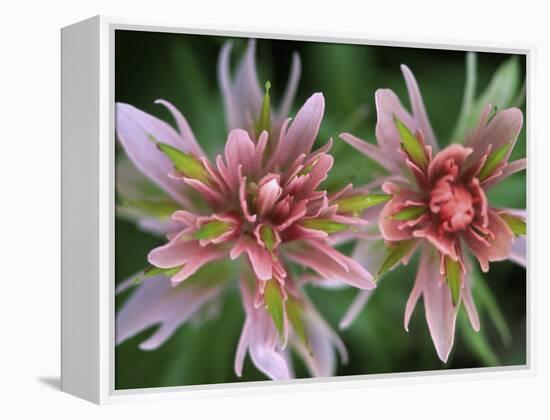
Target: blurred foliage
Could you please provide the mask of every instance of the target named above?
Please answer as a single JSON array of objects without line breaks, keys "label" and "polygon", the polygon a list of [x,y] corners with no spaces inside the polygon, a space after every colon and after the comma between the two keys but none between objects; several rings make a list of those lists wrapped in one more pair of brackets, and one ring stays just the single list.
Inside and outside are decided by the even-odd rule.
[{"label": "blurred foliage", "polygon": [[[499,107],[518,105],[525,112],[523,80],[525,76],[525,57],[491,53],[478,53],[474,80],[471,58],[467,69],[465,52],[408,48],[265,40],[258,42],[257,55],[260,82],[270,79],[272,99],[276,105],[286,84],[292,52],[299,51],[302,61],[302,75],[293,113],[313,92],[322,91],[326,100],[326,110],[317,145],[324,144],[330,136],[336,141],[332,150],[336,160],[327,189],[350,183],[361,185],[384,173],[380,167],[338,139],[339,132],[346,131],[373,142],[376,117],[374,93],[377,88],[392,88],[408,107],[407,91],[398,65],[405,63],[413,70],[420,86],[433,127],[442,146],[452,138],[458,140],[473,122],[481,107],[488,101]],[[399,267],[384,277],[366,308],[350,328],[339,332],[350,353],[350,363],[339,366],[337,375],[350,375],[526,364],[526,271],[510,262],[493,263],[489,274],[474,273],[474,294],[481,320],[481,333],[474,332],[462,310],[459,315],[454,349],[446,366],[437,358],[426,324],[421,301],[413,314],[409,334],[403,328],[404,307],[414,279],[416,258],[406,267]],[[186,116],[203,148],[211,157],[221,151],[226,137],[225,121],[216,72],[218,52],[227,38],[116,30],[115,101],[126,102],[170,122],[171,118],[165,109],[152,103],[159,98],[170,100]],[[198,326],[192,323],[181,327],[158,351],[142,352],[137,345],[155,329],[147,330],[116,348],[116,389],[263,380],[264,376],[258,372],[247,357],[242,378],[237,378],[233,370],[235,351],[245,315],[234,279],[228,279],[231,284],[224,296],[220,315]],[[120,282],[144,268],[148,251],[164,241],[143,232],[127,221],[116,219],[116,282]],[[315,305],[335,329],[357,291],[347,288],[330,290],[309,287],[307,291]],[[524,173],[513,176],[490,192],[493,206],[522,207],[526,206],[526,178]],[[246,47],[246,40],[234,38],[232,60],[234,65]],[[523,128],[512,157],[525,157],[526,140]],[[297,377],[307,377],[304,366],[294,357]],[[128,296],[127,292],[117,297],[117,309]],[[463,95],[467,72],[469,76],[467,94]],[[117,158],[124,154],[117,144]],[[457,121],[462,109],[465,117]]]}]

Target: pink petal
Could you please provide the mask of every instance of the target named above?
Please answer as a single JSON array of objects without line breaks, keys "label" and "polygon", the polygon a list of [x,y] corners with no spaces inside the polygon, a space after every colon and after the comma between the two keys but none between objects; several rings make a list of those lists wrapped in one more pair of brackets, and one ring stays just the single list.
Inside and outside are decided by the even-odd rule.
[{"label": "pink petal", "polygon": [[[469,159],[470,162],[476,162],[481,156],[487,152],[489,145],[493,152],[498,150],[503,146],[508,143],[512,145],[509,149],[504,159],[506,161],[512,151],[514,145],[521,130],[523,123],[523,113],[517,108],[510,108],[499,112],[482,128],[476,134],[476,136],[469,139],[469,143],[475,146],[474,152]],[[482,113],[482,119],[485,117]]]},{"label": "pink petal", "polygon": [[527,240],[526,236],[520,236],[514,238],[512,242],[512,246],[510,252],[509,259],[513,261],[517,264],[526,267],[527,265]]},{"label": "pink petal", "polygon": [[308,240],[306,245],[286,254],[287,258],[303,266],[311,269],[315,271],[323,277],[329,279],[336,279],[344,282],[361,289],[373,289],[375,285],[372,280],[372,275],[350,258],[317,241]]},{"label": "pink petal", "polygon": [[471,289],[471,279],[469,275],[464,275],[464,286],[461,293],[464,306],[472,327],[476,332],[480,330],[480,325],[479,316],[472,296]]},{"label": "pink petal", "polygon": [[400,166],[395,163],[393,159],[389,157],[387,153],[384,150],[377,146],[360,139],[348,133],[340,133],[340,138],[360,152],[374,161],[381,165],[390,172],[400,171]]},{"label": "pink petal", "polygon": [[409,200],[416,200],[416,197],[411,193],[404,191],[395,196],[383,207],[379,217],[379,228],[381,233],[385,240],[390,241],[399,241],[413,238],[413,228],[404,225],[402,221],[394,220],[392,217],[397,213],[402,210]]},{"label": "pink petal", "polygon": [[343,330],[348,328],[355,320],[359,315],[366,305],[368,301],[374,290],[375,289],[369,290],[362,290],[357,294],[352,303],[341,320],[339,324],[339,328]]},{"label": "pink petal", "polygon": [[228,131],[237,128],[245,129],[252,133],[253,129],[251,122],[255,119],[261,107],[262,95],[256,72],[255,61],[255,40],[249,40],[248,46],[244,56],[238,66],[234,80],[232,80],[230,73],[230,61],[231,43],[226,43],[222,49],[218,62],[218,77],[221,87],[227,121]]},{"label": "pink petal", "polygon": [[394,160],[394,167],[404,168],[405,162],[405,158],[403,154],[397,153],[400,148],[401,138],[395,124],[395,116],[414,133],[420,128],[417,121],[404,108],[396,94],[391,89],[378,89],[375,94],[375,98],[377,113],[376,136],[379,145],[388,159]]},{"label": "pink petal", "polygon": [[235,129],[230,132],[225,147],[225,158],[227,165],[228,171],[233,173],[233,179],[236,175],[236,170],[240,164],[242,166],[244,176],[245,175],[250,175],[255,172],[255,168],[258,164],[255,154],[255,145],[247,132],[241,129]]},{"label": "pink petal", "polygon": [[282,188],[280,187],[278,179],[276,177],[272,177],[271,179],[266,182],[261,184],[258,191],[257,206],[258,214],[262,217],[273,211],[274,205],[279,199],[282,193]]},{"label": "pink petal", "polygon": [[235,362],[235,369],[238,375],[242,370],[242,364],[247,347],[252,360],[258,369],[272,379],[290,379],[290,371],[286,359],[278,345],[278,334],[271,318],[263,306],[256,308],[253,303],[252,291],[248,287],[246,283],[246,279],[241,279],[240,287],[246,314],[246,319],[240,339]]},{"label": "pink petal", "polygon": [[526,169],[526,158],[522,158],[508,163],[502,168],[501,173],[493,177],[489,178],[481,184],[486,191],[499,183],[508,177],[518,172],[522,171]]},{"label": "pink petal", "polygon": [[433,252],[429,249],[429,245],[423,246],[421,254],[415,282],[408,299],[406,305],[404,319],[404,327],[407,332],[409,331],[409,325],[410,319],[427,281],[434,277],[433,276],[434,265],[437,264],[436,257]]},{"label": "pink petal", "polygon": [[430,258],[426,266],[424,274],[425,276],[423,290],[423,295],[426,318],[432,339],[437,353],[440,359],[446,363],[454,341],[455,325],[458,306],[453,306],[450,290],[445,284],[440,284],[439,264],[436,258]]},{"label": "pink petal", "polygon": [[[457,178],[458,174],[458,170],[472,153],[473,149],[457,144],[451,144],[437,154],[430,163],[428,169],[428,175],[431,180],[435,181],[447,175],[452,174]],[[456,167],[456,174],[449,170],[450,166]]]},{"label": "pink petal", "polygon": [[180,181],[170,178],[169,174],[173,172],[173,166],[170,160],[162,152],[158,150],[155,143],[149,136],[153,136],[157,140],[171,145],[182,150],[187,147],[175,130],[166,123],[130,105],[122,103],[116,103],[116,129],[117,135],[126,153],[139,170],[168,193],[173,198],[186,207],[193,208],[186,194],[187,187]]},{"label": "pink petal", "polygon": [[488,220],[489,222],[488,229],[494,237],[489,239],[490,246],[477,239],[475,234],[470,230],[465,230],[462,236],[466,244],[479,261],[481,267],[484,272],[488,271],[490,261],[498,261],[503,260],[509,257],[511,253],[511,247],[514,236],[509,227],[495,211],[491,209],[488,213]]},{"label": "pink petal", "polygon": [[270,280],[273,276],[273,263],[272,258],[269,252],[258,245],[256,241],[247,235],[242,235],[237,241],[230,253],[230,258],[235,259],[240,256],[243,252],[247,253],[250,264],[256,276],[260,280]]},{"label": "pink petal", "polygon": [[411,104],[412,112],[417,123],[418,128],[422,133],[426,142],[426,144],[431,145],[434,152],[438,150],[438,145],[427,115],[427,113],[422,98],[418,85],[414,76],[410,69],[405,65],[401,65],[401,70],[404,76]]},{"label": "pink petal", "polygon": [[201,267],[209,262],[223,258],[227,254],[223,249],[214,245],[201,246],[198,241],[192,240],[183,240],[183,233],[175,237],[167,244],[156,248],[151,251],[148,256],[148,261],[153,265],[160,268],[170,268],[183,266],[181,270],[172,277],[172,281],[175,283],[181,282],[193,274]]},{"label": "pink petal", "polygon": [[305,363],[311,375],[315,377],[329,377],[334,375],[336,370],[336,361],[334,348],[338,349],[343,363],[347,363],[348,355],[344,344],[338,336],[321,316],[317,312],[309,302],[305,305],[304,316],[304,322],[307,332],[308,341],[312,351],[313,356],[300,340],[295,340],[294,344]]},{"label": "pink petal", "polygon": [[145,330],[155,325],[161,325],[151,336],[140,344],[141,350],[153,350],[161,346],[180,326],[186,322],[204,306],[218,298],[221,290],[219,286],[211,288],[201,288],[194,285],[190,286],[185,285],[173,287],[168,277],[162,275],[145,279],[126,301],[121,309],[117,314],[115,325],[116,330],[115,335],[117,345]]},{"label": "pink petal", "polygon": [[306,102],[298,112],[295,118],[287,132],[281,134],[282,137],[277,152],[277,162],[282,167],[288,167],[302,153],[307,154],[309,153],[317,136],[323,115],[325,106],[323,94],[319,93],[314,93]]},{"label": "pink petal", "polygon": [[283,122],[289,114],[295,97],[301,72],[301,63],[299,53],[294,53],[292,59],[291,70],[282,101],[277,113],[275,125],[276,131],[278,131]]},{"label": "pink petal", "polygon": [[160,104],[167,108],[174,118],[176,122],[178,129],[180,135],[182,140],[186,147],[180,149],[185,152],[189,152],[197,156],[203,156],[205,155],[202,149],[198,143],[187,121],[178,109],[172,104],[165,100],[159,99],[155,101],[156,104]]}]

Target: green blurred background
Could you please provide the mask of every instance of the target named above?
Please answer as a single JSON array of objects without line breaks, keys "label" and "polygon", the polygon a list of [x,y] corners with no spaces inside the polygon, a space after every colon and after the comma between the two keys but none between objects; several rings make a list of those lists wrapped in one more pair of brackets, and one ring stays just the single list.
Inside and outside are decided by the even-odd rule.
[{"label": "green blurred background", "polygon": [[[337,138],[343,130],[373,142],[376,119],[373,94],[377,88],[392,88],[408,107],[408,98],[399,65],[403,63],[410,67],[418,80],[432,124],[441,145],[448,144],[460,112],[465,81],[466,53],[459,51],[268,40],[259,40],[256,54],[260,83],[270,79],[272,99],[276,106],[286,84],[293,50],[299,52],[302,62],[302,74],[292,115],[313,92],[323,92],[326,102],[325,115],[317,142],[323,145],[330,136],[336,141],[332,151],[336,160],[326,188],[332,189],[350,182],[360,185],[384,174],[378,166]],[[526,364],[526,271],[510,262],[493,263],[489,274],[475,274],[474,297],[480,313],[482,328],[479,334],[472,330],[462,310],[459,315],[454,349],[447,364],[440,362],[434,350],[420,302],[413,316],[409,334],[403,328],[403,312],[414,278],[417,262],[415,258],[408,267],[399,267],[384,277],[366,309],[349,329],[339,332],[349,351],[350,362],[339,366],[337,375],[418,371]],[[216,70],[218,54],[223,43],[231,38],[117,30],[115,40],[115,96],[117,102],[126,102],[167,121],[173,121],[165,109],[153,103],[158,98],[166,99],[178,107],[187,118],[203,148],[212,157],[222,150],[227,134]],[[234,283],[225,294],[220,315],[199,325],[185,325],[158,350],[150,352],[139,351],[138,344],[152,333],[154,327],[116,347],[115,380],[117,389],[266,380],[247,358],[242,379],[237,378],[233,370],[234,356],[244,317],[239,295]],[[476,95],[482,95],[500,107],[518,105],[525,112],[522,90],[525,73],[525,57],[493,53],[478,53]],[[163,239],[140,231],[132,223],[116,218],[116,282],[120,282],[147,266],[146,255],[150,249],[163,243]],[[329,290],[308,287],[307,292],[318,309],[335,328],[356,294],[353,289]],[[490,192],[492,206],[521,208],[526,206],[526,177],[522,172],[513,176]],[[237,63],[246,47],[246,39],[233,38],[232,65]],[[512,157],[524,157],[526,152],[525,123]],[[294,357],[296,374],[299,378],[308,376],[300,361]],[[118,295],[116,303],[118,309],[130,293]],[[117,160],[124,154],[117,143]]]}]

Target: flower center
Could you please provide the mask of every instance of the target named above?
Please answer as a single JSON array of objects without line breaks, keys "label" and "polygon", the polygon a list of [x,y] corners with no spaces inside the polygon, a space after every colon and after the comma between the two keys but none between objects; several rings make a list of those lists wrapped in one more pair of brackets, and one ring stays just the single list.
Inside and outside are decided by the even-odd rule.
[{"label": "flower center", "polygon": [[442,229],[449,232],[454,232],[466,228],[474,218],[475,212],[471,193],[462,185],[453,183],[449,177],[442,177],[435,185],[430,196],[430,208],[433,213],[439,214]]}]

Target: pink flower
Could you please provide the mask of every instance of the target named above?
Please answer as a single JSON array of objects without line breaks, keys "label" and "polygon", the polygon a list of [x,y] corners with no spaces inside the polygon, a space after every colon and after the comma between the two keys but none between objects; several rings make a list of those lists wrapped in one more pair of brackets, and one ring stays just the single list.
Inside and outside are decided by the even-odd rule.
[{"label": "pink flower", "polygon": [[[154,144],[145,144],[139,156],[132,150],[133,156],[129,156],[134,165],[122,158],[117,161],[117,191],[124,201],[117,208],[117,214],[138,224],[143,230],[156,234],[173,233],[181,227],[180,223],[170,219],[170,210],[180,205],[184,205],[188,208],[193,208],[193,204],[181,194],[184,188],[164,176],[167,169],[171,170],[171,163],[167,160],[157,159],[157,163],[149,162],[150,150],[154,148]],[[231,42],[225,43],[219,55],[218,64],[218,78],[223,99],[228,131],[238,128],[246,130],[252,139],[256,140],[261,130],[257,125],[262,110],[263,92],[258,80],[255,61],[256,40],[251,39],[248,43],[245,54],[238,64],[234,75],[231,75],[230,64]],[[144,129],[150,130],[152,135],[160,130],[164,135],[164,141],[187,152],[200,156],[204,154],[185,118],[181,114],[171,103],[159,99],[156,103],[165,107],[172,115],[176,124],[177,131],[164,122],[134,108],[127,112],[138,113]],[[301,72],[301,62],[298,54],[294,53],[287,85],[282,96],[278,110],[269,109],[266,118],[270,126],[270,138],[278,139],[283,124],[289,113],[294,100]],[[170,197],[151,195],[151,187],[146,187],[147,179],[141,174],[147,174],[148,178],[168,192]],[[121,120],[127,117],[123,108],[120,113]]]},{"label": "pink flower", "polygon": [[[200,307],[215,300],[229,281],[196,283],[184,288],[187,279],[212,262],[243,257],[242,294],[247,317],[236,357],[236,373],[241,374],[243,357],[248,349],[256,366],[272,379],[285,379],[291,376],[287,344],[291,344],[301,354],[313,375],[330,375],[334,367],[334,345],[345,356],[343,345],[314,309],[291,278],[286,266],[287,261],[293,261],[324,276],[330,276],[355,287],[366,289],[374,287],[371,274],[356,262],[331,247],[331,234],[365,222],[346,211],[340,211],[336,201],[350,195],[350,187],[330,196],[319,186],[327,177],[334,160],[328,153],[332,142],[316,151],[311,150],[317,135],[324,111],[324,97],[319,93],[312,95],[298,112],[294,120],[286,119],[278,126],[272,124],[269,97],[269,86],[260,104],[248,100],[253,97],[241,84],[250,82],[251,63],[237,71],[245,72],[232,88],[221,71],[231,124],[244,124],[243,114],[251,118],[247,130],[236,128],[229,132],[224,152],[211,162],[204,154],[183,116],[168,102],[159,100],[173,115],[178,127],[178,132],[165,123],[127,104],[116,103],[117,135],[126,153],[139,170],[165,191],[180,208],[172,213],[171,219],[179,228],[168,235],[168,243],[150,251],[148,259],[152,266],[144,275],[149,278],[127,302],[117,317],[117,342],[121,342],[149,326],[161,323],[159,330],[141,346],[146,349],[156,348],[164,342],[176,328],[196,313]],[[248,61],[253,54],[253,43],[246,55]],[[221,61],[223,70],[227,51],[226,46]],[[239,114],[248,105],[247,113]]]},{"label": "pink flower", "polygon": [[[375,93],[378,119],[376,127],[377,146],[363,141],[347,133],[341,135],[342,139],[369,157],[376,160],[394,175],[394,180],[382,183],[382,190],[391,198],[379,212],[370,216],[378,220],[381,236],[388,246],[387,252],[379,254],[364,264],[368,269],[378,270],[378,277],[400,263],[406,264],[416,249],[420,249],[421,255],[416,281],[406,306],[404,323],[406,330],[418,298],[423,297],[427,321],[437,353],[441,360],[446,361],[453,344],[456,315],[460,302],[464,305],[473,328],[479,331],[479,321],[471,293],[470,254],[477,259],[483,271],[489,271],[489,262],[510,259],[525,265],[525,238],[525,217],[517,212],[491,207],[487,197],[487,191],[508,176],[525,168],[525,158],[512,162],[508,160],[522,125],[522,112],[516,108],[505,109],[492,116],[493,106],[487,105],[479,119],[477,126],[465,140],[465,144],[453,144],[440,151],[428,119],[416,81],[408,67],[402,66],[412,106],[412,114],[405,110],[392,90],[380,89]],[[357,299],[342,322],[342,326],[348,326],[369,298],[369,292],[363,292]],[[356,249],[356,254],[364,254],[374,246],[373,242],[365,241]]]}]

